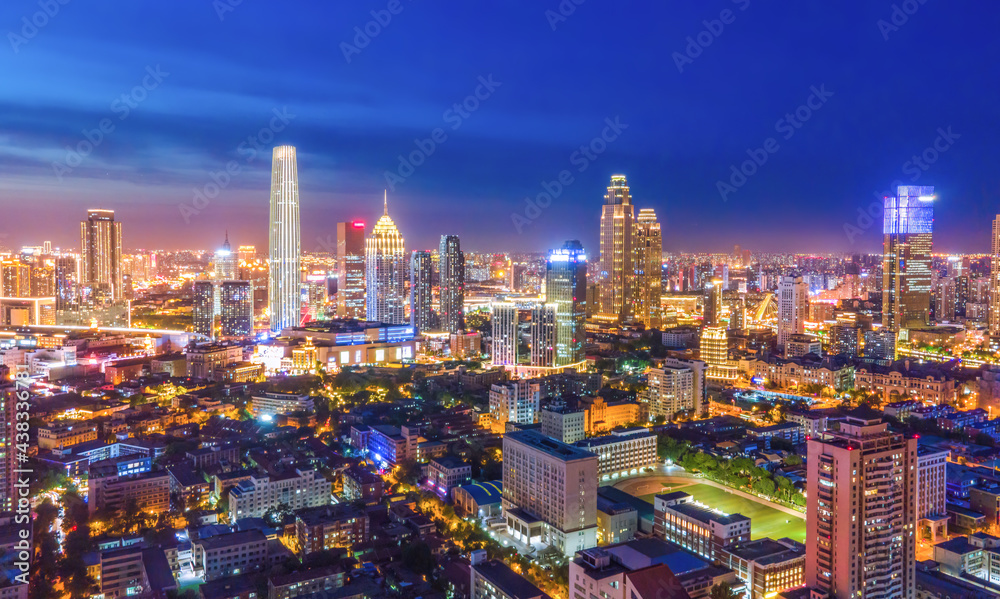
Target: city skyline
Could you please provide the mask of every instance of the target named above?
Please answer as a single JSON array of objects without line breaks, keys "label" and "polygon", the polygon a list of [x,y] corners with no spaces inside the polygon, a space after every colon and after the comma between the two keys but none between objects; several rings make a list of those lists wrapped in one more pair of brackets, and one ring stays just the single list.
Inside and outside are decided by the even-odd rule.
[{"label": "city skyline", "polygon": [[[30,218],[31,205],[107,207],[127,223],[152,218],[125,231],[125,246],[170,249],[196,246],[225,227],[237,238],[262,247],[267,175],[266,155],[275,144],[296,145],[302,154],[303,241],[307,252],[334,233],[337,221],[378,219],[367,200],[387,186],[386,176],[439,126],[449,137],[393,190],[398,220],[414,230],[403,231],[413,247],[430,248],[442,231],[477,240],[465,250],[546,250],[571,237],[597,247],[580,204],[599,201],[599,191],[610,173],[625,172],[636,190],[636,202],[657,211],[667,251],[720,250],[732,239],[762,251],[878,251],[879,233],[860,216],[878,196],[900,183],[935,185],[939,192],[937,248],[959,252],[989,251],[989,233],[962,234],[972,223],[993,216],[1000,189],[988,166],[999,159],[988,134],[996,83],[973,70],[999,52],[987,33],[941,6],[924,5],[898,29],[884,29],[892,8],[852,2],[830,15],[820,8],[748,6],[741,1],[730,6],[736,17],[709,46],[687,48],[719,15],[707,7],[650,7],[650,23],[664,21],[666,29],[650,37],[645,22],[623,48],[601,42],[581,56],[587,65],[527,68],[501,50],[507,46],[464,8],[449,17],[476,25],[444,28],[418,57],[402,51],[440,27],[436,10],[404,10],[349,63],[343,51],[379,6],[315,7],[327,19],[289,13],[269,24],[278,35],[292,31],[302,42],[266,51],[257,48],[237,56],[230,42],[274,15],[247,5],[222,14],[183,5],[123,29],[114,25],[130,15],[62,11],[34,36],[12,49],[11,73],[22,85],[0,96],[8,138],[0,143],[0,162],[8,174],[0,189],[20,227],[2,227],[3,245],[22,246],[43,235],[39,224]],[[582,9],[551,23],[543,8],[516,2],[499,10],[495,20],[521,30],[526,53],[586,47],[608,26],[636,22],[629,6]],[[724,202],[716,186],[772,134],[782,147]],[[575,178],[551,205],[518,232],[510,219],[566,168]],[[581,171],[570,162],[573,152],[618,119],[629,126]],[[787,141],[775,122],[811,102],[812,88],[831,95]],[[442,114],[471,95],[491,76],[496,83],[457,129]],[[114,127],[79,164],[65,155],[106,117]],[[883,92],[916,79],[935,81],[932,90],[902,104]],[[439,72],[436,85],[410,85],[423,59],[450,65]],[[160,30],[184,22],[195,41],[181,52]],[[70,210],[56,209],[51,223],[66,233],[55,244],[67,247],[72,238]],[[600,72],[618,72],[622,91],[612,97],[597,92]],[[236,82],[253,67],[262,80],[281,80],[278,93],[258,81],[238,93]],[[960,34],[971,41],[963,47],[931,48],[923,39]],[[45,71],[80,90],[71,97],[29,73]],[[826,49],[856,38],[855,61],[831,58]],[[309,45],[316,21],[343,23],[324,34],[325,48]],[[729,104],[720,101],[732,87],[770,90]],[[10,4],[0,14],[15,25],[32,5]],[[670,89],[668,111],[652,101],[660,87]],[[788,235],[775,237],[745,225],[780,226]],[[629,60],[635,53],[660,56],[662,64]],[[710,219],[714,226],[698,236],[689,225]],[[755,61],[739,52],[747,44],[756,44]],[[99,69],[93,65],[113,55],[116,67]],[[422,208],[430,201],[443,208],[431,216]],[[331,77],[316,79],[317,59]],[[79,41],[83,35],[107,39],[104,44]],[[195,191],[214,195],[202,204]],[[764,65],[805,65],[791,70]],[[385,73],[376,83],[367,73]]]}]

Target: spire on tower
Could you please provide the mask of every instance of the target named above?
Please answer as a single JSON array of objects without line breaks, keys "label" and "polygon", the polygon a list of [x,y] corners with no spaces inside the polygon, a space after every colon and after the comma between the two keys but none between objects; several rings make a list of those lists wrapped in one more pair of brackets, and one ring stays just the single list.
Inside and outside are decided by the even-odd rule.
[{"label": "spire on tower", "polygon": [[387,202],[387,190],[384,190],[384,215],[388,217]]}]

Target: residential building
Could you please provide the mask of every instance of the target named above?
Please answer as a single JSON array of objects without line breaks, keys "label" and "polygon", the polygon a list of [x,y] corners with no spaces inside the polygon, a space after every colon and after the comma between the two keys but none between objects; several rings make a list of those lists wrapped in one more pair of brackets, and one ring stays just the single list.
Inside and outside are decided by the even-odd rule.
[{"label": "residential building", "polygon": [[122,223],[115,220],[114,210],[96,209],[89,209],[86,221],[81,222],[81,260],[80,265],[81,281],[85,298],[90,303],[98,303],[119,302],[124,296],[122,264]]},{"label": "residential building", "polygon": [[508,302],[496,302],[491,305],[492,321],[492,343],[490,352],[493,366],[516,366],[518,362],[518,325],[519,319],[518,310],[515,304]]},{"label": "residential building", "polygon": [[373,472],[359,466],[353,466],[344,471],[342,476],[343,484],[343,499],[348,502],[361,501],[368,505],[375,505],[379,503],[384,493],[385,488],[384,479]]},{"label": "residential building", "polygon": [[345,572],[342,566],[336,564],[322,567],[301,570],[286,574],[273,576],[268,579],[268,599],[292,599],[296,597],[330,593],[343,587],[345,583]]},{"label": "residential building", "polygon": [[195,573],[202,572],[206,582],[229,576],[247,575],[261,569],[268,563],[268,539],[258,528],[244,531],[235,532],[202,538],[192,542],[192,565]]},{"label": "residential building", "polygon": [[207,344],[188,349],[186,356],[187,376],[193,378],[200,378],[215,380],[218,371],[224,367],[243,361],[243,348],[237,345]]},{"label": "residential building", "polygon": [[635,288],[633,294],[633,314],[635,319],[640,322],[648,329],[659,329],[662,325],[661,297],[662,293],[662,237],[661,228],[653,208],[642,208],[639,212],[635,222],[633,241],[634,254],[633,263],[635,274]]},{"label": "residential building", "polygon": [[430,459],[424,467],[424,472],[426,479],[425,485],[443,499],[450,497],[454,488],[471,483],[471,466],[459,459],[452,456],[445,456],[437,458]]},{"label": "residential building", "polygon": [[946,490],[947,486],[947,464],[950,451],[946,449],[937,449],[929,447],[918,447],[917,456],[916,488],[917,492],[916,504],[917,532],[920,539],[928,538],[933,542],[948,536],[948,516]]},{"label": "residential building", "polygon": [[557,304],[546,303],[535,305],[531,311],[530,340],[529,345],[531,366],[550,367],[555,365],[557,320]]},{"label": "residential building", "polygon": [[586,435],[586,410],[578,408],[570,408],[564,403],[552,403],[540,409],[541,433],[564,443],[571,444],[584,439]]},{"label": "residential building", "polygon": [[410,265],[410,324],[419,332],[433,331],[432,291],[433,265],[431,252],[424,250],[414,250],[411,256]]},{"label": "residential building", "polygon": [[303,394],[274,392],[266,392],[251,396],[249,409],[254,418],[267,417],[273,417],[280,414],[287,414],[301,412],[312,413],[315,409],[313,396]]},{"label": "residential building", "polygon": [[284,505],[292,510],[325,505],[331,503],[331,483],[318,471],[295,468],[275,474],[260,474],[251,476],[249,480],[240,483],[229,491],[229,519],[234,522],[243,518],[259,518],[272,509]]},{"label": "residential building", "polygon": [[170,476],[166,471],[119,475],[117,465],[101,470],[92,466],[88,483],[88,506],[91,514],[101,509],[118,510],[128,502],[134,500],[140,509],[150,514],[158,514],[169,510]]},{"label": "residential building", "polygon": [[550,597],[502,562],[497,560],[486,561],[485,550],[476,550],[473,554],[470,572],[470,599],[550,599]]},{"label": "residential building", "polygon": [[440,239],[438,257],[440,280],[440,313],[441,329],[450,333],[455,333],[465,328],[464,316],[465,312],[464,304],[465,296],[465,258],[460,246],[460,241],[457,235],[442,235]]},{"label": "residential building", "polygon": [[348,503],[336,504],[306,509],[296,512],[295,530],[297,547],[301,556],[316,552],[345,547],[349,548],[357,544],[366,543],[371,540],[371,525],[368,511],[359,509]]},{"label": "residential building", "polygon": [[492,417],[494,432],[503,432],[507,421],[519,424],[529,424],[537,422],[539,417],[540,397],[540,387],[538,383],[528,380],[520,380],[497,384],[493,384],[490,389],[489,398],[490,413]]},{"label": "residential building", "polygon": [[916,488],[917,440],[890,431],[879,413],[863,407],[850,412],[837,431],[827,430],[826,440],[810,439],[808,443],[806,582],[810,587],[837,599],[860,597],[914,597],[917,492]]},{"label": "residential building", "polygon": [[820,339],[805,334],[799,335],[790,335],[786,341],[785,356],[789,358],[800,357],[809,354],[813,354],[818,356],[822,356],[822,343]]}]

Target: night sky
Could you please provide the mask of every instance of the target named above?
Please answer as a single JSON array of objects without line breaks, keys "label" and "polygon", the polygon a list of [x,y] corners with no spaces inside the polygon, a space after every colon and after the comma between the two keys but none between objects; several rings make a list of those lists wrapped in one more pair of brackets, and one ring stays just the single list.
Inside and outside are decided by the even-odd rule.
[{"label": "night sky", "polygon": [[[46,0],[59,9],[47,17],[36,0],[5,0],[0,6],[0,69],[0,244],[14,248],[51,239],[56,246],[79,247],[79,221],[92,206],[117,210],[128,248],[214,248],[228,229],[232,242],[266,249],[271,146],[297,145],[304,251],[331,248],[339,220],[362,219],[372,224],[381,213],[383,189],[390,186],[388,206],[410,249],[430,248],[442,234],[459,234],[466,250],[544,250],[576,237],[596,254],[603,189],[614,173],[627,174],[637,207],[654,207],[663,225],[666,251],[729,251],[734,242],[758,251],[877,251],[880,226],[857,216],[896,181],[937,187],[935,250],[988,252],[989,222],[1000,209],[1000,146],[998,142],[1000,36],[995,35],[1000,6],[985,2],[930,0],[765,3],[761,0],[687,2],[580,0],[513,0],[508,2],[199,0],[141,3]],[[511,219],[562,173],[568,185],[528,223]],[[753,175],[721,194],[718,181],[731,184],[731,167],[750,159],[749,150],[765,163],[744,165]],[[386,182],[386,171],[400,175],[399,157],[414,154],[422,163],[403,179]],[[214,199],[195,203],[194,190],[215,191],[212,175],[224,184]],[[68,152],[98,141],[83,157]],[[585,143],[601,153],[574,154]]]}]

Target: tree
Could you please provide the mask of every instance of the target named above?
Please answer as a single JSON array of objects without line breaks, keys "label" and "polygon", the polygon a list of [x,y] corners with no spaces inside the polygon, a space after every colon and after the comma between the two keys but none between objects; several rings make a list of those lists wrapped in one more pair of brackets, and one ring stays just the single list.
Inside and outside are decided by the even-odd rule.
[{"label": "tree", "polygon": [[436,566],[436,560],[429,546],[423,540],[405,545],[402,551],[402,561],[405,566],[417,574],[430,575]]},{"label": "tree", "polygon": [[720,582],[712,587],[710,593],[710,599],[737,599],[737,595],[733,590],[731,585],[726,582]]},{"label": "tree", "polygon": [[786,458],[784,464],[791,467],[802,465],[803,461],[802,457],[796,454],[793,454]]}]

